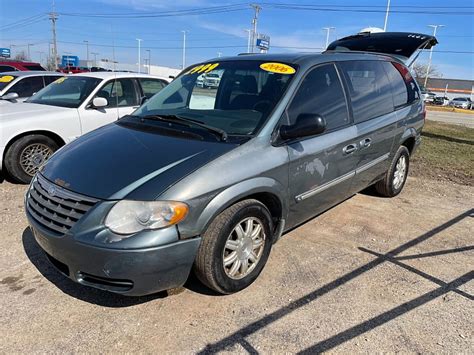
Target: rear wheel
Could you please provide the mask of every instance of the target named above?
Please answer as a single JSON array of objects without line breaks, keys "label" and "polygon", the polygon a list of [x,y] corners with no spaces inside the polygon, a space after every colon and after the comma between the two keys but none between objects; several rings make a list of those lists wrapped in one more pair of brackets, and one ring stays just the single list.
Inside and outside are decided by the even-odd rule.
[{"label": "rear wheel", "polygon": [[195,273],[201,282],[210,288],[220,293],[229,294],[242,290],[254,282],[262,270],[268,258],[272,244],[272,218],[267,208],[257,200],[249,199],[237,203],[224,211],[212,222],[203,236],[202,240],[194,266]]},{"label": "rear wheel", "polygon": [[29,135],[16,140],[9,148],[5,156],[5,166],[8,173],[15,180],[22,183],[29,183],[39,168],[59,147],[57,143],[49,137],[42,135]]},{"label": "rear wheel", "polygon": [[404,146],[400,146],[394,157],[392,161],[389,169],[386,173],[383,179],[379,181],[375,184],[375,188],[380,195],[387,197],[393,197],[399,194],[402,190],[405,184],[408,175],[409,165],[409,150]]}]

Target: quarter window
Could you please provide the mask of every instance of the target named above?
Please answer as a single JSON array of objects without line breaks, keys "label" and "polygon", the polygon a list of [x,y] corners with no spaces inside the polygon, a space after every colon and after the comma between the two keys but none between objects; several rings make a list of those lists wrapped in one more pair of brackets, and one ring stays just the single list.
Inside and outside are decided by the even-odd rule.
[{"label": "quarter window", "polygon": [[304,79],[288,109],[289,123],[294,124],[299,114],[318,114],[325,119],[327,126],[327,130],[335,129],[349,124],[349,119],[344,91],[335,67],[332,63],[318,67],[312,70]]},{"label": "quarter window", "polygon": [[393,102],[390,82],[384,70],[380,61],[346,61],[339,64],[345,77],[349,90],[349,94],[352,105],[354,120],[356,124],[388,113],[394,111]]}]

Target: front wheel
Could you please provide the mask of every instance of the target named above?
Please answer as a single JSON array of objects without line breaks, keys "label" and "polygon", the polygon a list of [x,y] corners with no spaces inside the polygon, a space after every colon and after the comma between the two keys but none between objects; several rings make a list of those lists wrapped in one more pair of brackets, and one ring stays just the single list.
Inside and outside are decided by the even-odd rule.
[{"label": "front wheel", "polygon": [[194,270],[199,280],[208,287],[222,294],[228,294],[240,291],[253,283],[262,270],[269,256],[272,244],[272,220],[270,212],[263,204],[256,200],[248,199],[237,203],[222,212],[210,225],[204,234],[202,240],[194,266]]},{"label": "front wheel", "polygon": [[387,197],[393,197],[399,194],[402,190],[405,184],[408,175],[409,165],[409,150],[404,146],[400,146],[393,159],[390,166],[383,179],[379,181],[375,184],[375,188],[380,195]]},{"label": "front wheel", "polygon": [[23,183],[29,183],[34,175],[42,164],[59,148],[58,144],[53,140],[47,136],[34,134],[32,135],[22,137],[15,141],[9,148],[5,156],[5,167],[10,176],[17,181]]}]

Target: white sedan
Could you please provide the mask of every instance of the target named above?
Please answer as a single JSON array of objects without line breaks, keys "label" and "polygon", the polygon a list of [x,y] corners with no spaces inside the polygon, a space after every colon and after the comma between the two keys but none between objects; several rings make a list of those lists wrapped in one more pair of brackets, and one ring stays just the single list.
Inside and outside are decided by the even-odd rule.
[{"label": "white sedan", "polygon": [[24,101],[51,83],[66,75],[62,73],[42,71],[17,71],[13,72],[5,72],[0,74],[0,105],[22,102]]},{"label": "white sedan", "polygon": [[0,167],[16,180],[24,183],[28,183],[41,165],[60,147],[85,133],[112,122],[125,115],[130,114],[144,102],[168,84],[169,79],[144,74],[113,72],[95,72],[78,74],[62,77],[40,91],[24,102],[13,105],[3,105],[0,110]]}]

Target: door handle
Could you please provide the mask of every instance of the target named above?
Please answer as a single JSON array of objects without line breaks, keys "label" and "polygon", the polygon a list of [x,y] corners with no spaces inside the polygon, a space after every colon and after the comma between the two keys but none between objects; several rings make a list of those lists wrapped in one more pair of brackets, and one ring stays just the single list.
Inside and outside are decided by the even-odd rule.
[{"label": "door handle", "polygon": [[343,153],[346,154],[350,154],[356,151],[357,149],[357,144],[353,143],[348,145],[343,148]]},{"label": "door handle", "polygon": [[365,139],[360,142],[360,145],[362,148],[366,148],[370,146],[372,141],[371,138],[367,138]]}]

